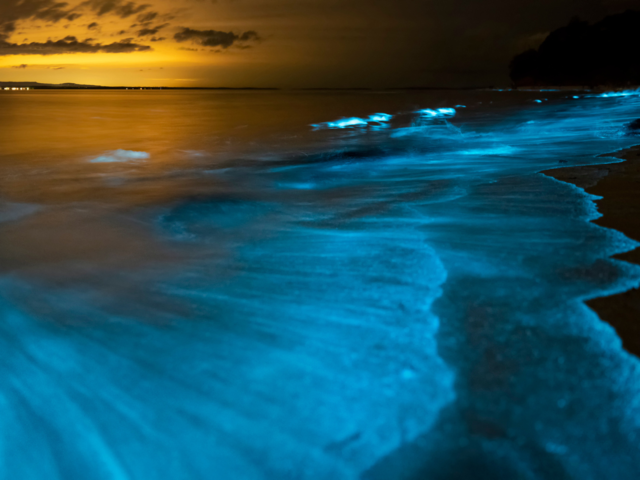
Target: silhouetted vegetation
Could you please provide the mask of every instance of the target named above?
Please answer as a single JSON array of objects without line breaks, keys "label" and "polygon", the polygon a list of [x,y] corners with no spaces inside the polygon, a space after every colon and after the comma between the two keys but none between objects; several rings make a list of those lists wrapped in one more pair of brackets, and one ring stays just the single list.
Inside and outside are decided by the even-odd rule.
[{"label": "silhouetted vegetation", "polygon": [[627,11],[620,14],[609,16],[592,25],[575,17],[568,25],[551,33],[537,50],[530,50],[516,56],[510,64],[510,76],[515,86],[600,86],[604,85],[617,86],[640,85],[640,11]]}]

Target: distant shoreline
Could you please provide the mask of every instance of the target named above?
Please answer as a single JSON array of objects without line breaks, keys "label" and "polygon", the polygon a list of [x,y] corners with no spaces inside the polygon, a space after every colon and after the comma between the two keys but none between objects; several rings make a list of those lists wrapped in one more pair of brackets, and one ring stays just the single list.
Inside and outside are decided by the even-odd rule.
[{"label": "distant shoreline", "polygon": [[0,82],[0,93],[14,89],[45,90],[71,90],[75,91],[98,90],[137,91],[144,90],[160,91],[164,90],[177,91],[189,90],[198,91],[288,91],[311,92],[409,92],[432,91],[482,91],[511,92],[548,92],[552,91],[561,92],[608,92],[640,89],[640,85],[636,86],[628,86],[624,88],[617,88],[602,86],[591,88],[583,86],[523,86],[511,88],[497,88],[492,86],[466,87],[404,87],[382,88],[358,87],[320,87],[298,88],[264,87],[191,87],[113,86],[63,84],[40,84],[36,82]]},{"label": "distant shoreline", "polygon": [[0,90],[3,91],[7,88],[11,89],[16,88],[27,88],[31,90],[131,90],[135,91],[146,90],[152,90],[156,91],[163,90],[230,90],[253,91],[272,91],[281,90],[278,88],[245,87],[145,87],[140,87],[100,86],[80,85],[76,86],[70,85],[55,85],[39,84],[32,82],[0,82]]},{"label": "distant shoreline", "polygon": [[0,82],[0,90],[7,88],[28,88],[31,90],[207,90],[240,91],[354,91],[441,91],[445,90],[456,91],[491,90],[502,91],[507,89],[494,88],[493,86],[461,87],[457,88],[440,86],[441,87],[421,87],[417,86],[411,87],[378,88],[364,87],[319,87],[297,88],[263,87],[184,87],[128,86],[110,86],[90,85],[68,84],[41,84],[37,82]]}]

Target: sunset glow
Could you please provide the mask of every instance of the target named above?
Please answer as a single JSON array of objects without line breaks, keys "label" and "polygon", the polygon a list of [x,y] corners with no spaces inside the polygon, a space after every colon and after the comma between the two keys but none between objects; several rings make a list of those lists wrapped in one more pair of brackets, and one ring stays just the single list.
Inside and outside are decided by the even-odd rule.
[{"label": "sunset glow", "polygon": [[[164,0],[3,0],[0,4],[0,81],[34,81],[48,83],[87,83],[111,86],[228,87],[273,87],[286,88],[345,87],[390,88],[424,86],[468,87],[473,86],[509,86],[506,67],[513,56],[528,48],[537,48],[550,31],[576,13],[572,2],[546,2],[542,18],[539,2],[510,2],[495,0],[489,9],[472,0],[454,2],[402,0],[392,2],[385,0],[186,0],[179,2]],[[595,20],[609,13],[633,6],[635,1],[601,2],[595,0],[583,3],[580,12],[581,18]]]},{"label": "sunset glow", "polygon": [[[175,2],[156,0],[152,4],[118,0],[93,0],[67,3],[50,0],[11,0],[0,5],[0,67],[4,81],[37,81],[43,83],[90,83],[111,86],[133,85],[187,87],[243,82],[243,68],[248,64],[257,64],[254,51],[262,46],[263,39],[251,26],[251,21],[238,21],[225,14],[227,5],[212,5],[208,2],[187,2],[185,7],[176,8]],[[221,21],[207,20],[213,16]]]}]

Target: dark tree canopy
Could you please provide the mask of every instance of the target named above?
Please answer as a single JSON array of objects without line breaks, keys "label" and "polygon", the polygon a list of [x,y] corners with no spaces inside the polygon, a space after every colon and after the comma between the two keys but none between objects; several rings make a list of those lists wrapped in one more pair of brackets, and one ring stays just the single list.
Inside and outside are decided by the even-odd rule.
[{"label": "dark tree canopy", "polygon": [[568,25],[552,32],[537,50],[530,50],[514,57],[510,65],[510,76],[515,86],[600,86],[604,85],[617,86],[640,85],[640,12],[630,10],[623,13],[606,17],[601,21],[592,25],[575,18]]}]

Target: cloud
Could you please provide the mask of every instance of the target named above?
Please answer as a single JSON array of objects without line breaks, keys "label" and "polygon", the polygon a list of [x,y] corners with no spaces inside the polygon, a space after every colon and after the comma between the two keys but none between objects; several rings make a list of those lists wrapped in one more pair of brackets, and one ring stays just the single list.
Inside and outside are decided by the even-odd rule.
[{"label": "cloud", "polygon": [[232,32],[225,32],[213,30],[196,30],[182,27],[182,30],[174,35],[174,39],[178,42],[184,42],[189,41],[192,43],[208,47],[217,47],[228,48],[237,42],[256,41],[261,40],[256,31],[248,31],[238,35]]},{"label": "cloud", "polygon": [[[70,7],[69,3],[53,0],[0,0],[0,40],[5,41],[16,31],[18,22],[26,20],[41,20],[55,24],[63,19],[71,22],[76,20],[82,16],[81,10],[90,9],[99,16],[109,14],[122,18],[126,18],[135,15],[142,14],[147,18],[154,18],[159,15],[154,12],[141,13],[148,9],[151,5],[147,4],[140,4],[133,1],[123,0],[86,0],[75,7]],[[90,25],[89,29],[95,28],[99,25],[95,22]]]},{"label": "cloud", "polygon": [[168,26],[170,24],[165,24],[163,25],[159,25],[153,28],[149,28],[141,29],[138,33],[138,37],[148,36],[152,35],[156,35],[160,30]]},{"label": "cloud", "polygon": [[58,41],[34,42],[22,44],[15,44],[0,40],[0,56],[17,55],[52,55],[76,53],[129,53],[153,50],[150,46],[133,43],[133,39],[125,39],[109,44],[92,43],[91,38],[83,41],[78,41],[76,37],[70,36]]},{"label": "cloud", "polygon": [[5,39],[16,30],[16,23],[21,20],[32,19],[36,19],[48,21],[55,23],[65,18],[73,17],[72,9],[67,8],[68,4],[65,2],[57,2],[54,0],[0,0],[0,39]]},{"label": "cloud", "polygon": [[148,13],[143,13],[139,15],[138,14],[137,21],[140,23],[148,23],[152,21],[158,16],[158,12],[146,12]]},{"label": "cloud", "polygon": [[257,41],[261,40],[261,39],[257,33],[258,32],[252,31],[249,31],[245,32],[240,36],[239,41],[243,42],[246,41]]},{"label": "cloud", "polygon": [[88,0],[80,4],[79,8],[87,7],[94,11],[99,16],[107,14],[113,14],[122,18],[126,18],[140,13],[152,6],[148,4],[138,4],[132,1],[120,0]]},{"label": "cloud", "polygon": [[14,66],[11,68],[18,69],[25,69],[29,66],[26,64],[21,64],[23,65]]},{"label": "cloud", "polygon": [[96,29],[100,26],[99,25],[97,22],[94,22],[87,26],[88,30]]}]

